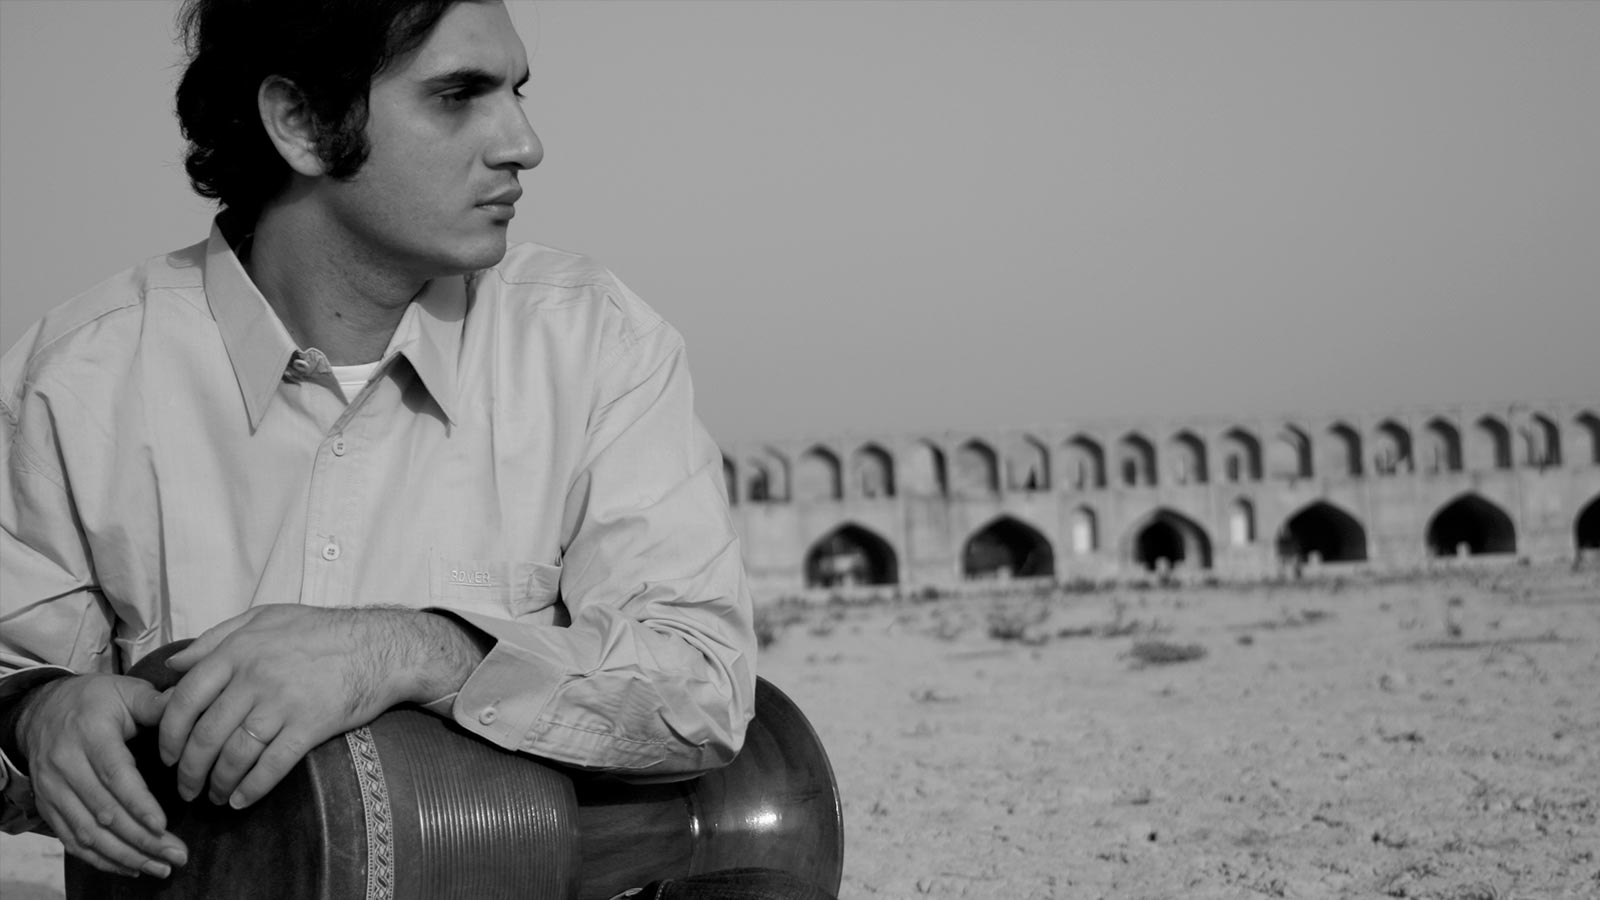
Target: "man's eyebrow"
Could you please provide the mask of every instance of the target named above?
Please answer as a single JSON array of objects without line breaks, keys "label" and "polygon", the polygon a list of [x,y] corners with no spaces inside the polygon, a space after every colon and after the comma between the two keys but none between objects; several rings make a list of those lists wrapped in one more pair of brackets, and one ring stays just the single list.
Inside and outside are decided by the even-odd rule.
[{"label": "man's eyebrow", "polygon": [[[483,90],[497,88],[505,82],[501,75],[477,68],[464,67],[428,77],[421,81],[421,86],[427,91],[467,88]],[[514,89],[519,89],[529,81],[530,73],[525,70],[517,81],[512,85]]]}]

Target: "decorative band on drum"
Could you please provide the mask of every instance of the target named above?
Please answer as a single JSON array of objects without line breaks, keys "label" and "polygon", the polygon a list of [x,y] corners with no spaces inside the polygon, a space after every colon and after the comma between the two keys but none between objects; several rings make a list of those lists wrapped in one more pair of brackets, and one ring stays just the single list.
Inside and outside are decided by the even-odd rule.
[{"label": "decorative band on drum", "polygon": [[377,745],[370,729],[364,726],[346,733],[347,742],[358,781],[363,804],[367,849],[366,900],[393,900],[395,892],[394,828],[391,806]]}]

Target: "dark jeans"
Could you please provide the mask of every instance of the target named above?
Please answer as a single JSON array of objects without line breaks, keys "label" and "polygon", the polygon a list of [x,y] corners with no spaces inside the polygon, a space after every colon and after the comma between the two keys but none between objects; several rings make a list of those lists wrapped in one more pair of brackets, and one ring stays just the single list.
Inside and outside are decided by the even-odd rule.
[{"label": "dark jeans", "polygon": [[678,879],[667,879],[625,892],[612,900],[731,900],[837,900],[833,895],[784,871],[758,868],[737,868]]}]

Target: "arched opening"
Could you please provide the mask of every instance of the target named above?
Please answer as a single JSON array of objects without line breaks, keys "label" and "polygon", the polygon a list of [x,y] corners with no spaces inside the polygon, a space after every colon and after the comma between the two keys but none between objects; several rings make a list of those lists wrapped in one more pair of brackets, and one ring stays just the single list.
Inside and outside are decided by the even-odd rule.
[{"label": "arched opening", "polygon": [[1134,561],[1147,570],[1158,571],[1165,567],[1176,568],[1181,564],[1207,569],[1211,566],[1211,542],[1201,527],[1191,520],[1171,510],[1161,509],[1152,514],[1134,534],[1131,548]]},{"label": "arched opening", "polygon": [[1292,481],[1312,477],[1312,447],[1308,436],[1294,425],[1286,425],[1276,436],[1269,448],[1269,472],[1273,478]]},{"label": "arched opening", "polygon": [[1032,438],[1023,437],[1007,445],[1005,462],[1007,486],[1011,491],[1044,491],[1050,488],[1049,454],[1045,446]]},{"label": "arched opening", "polygon": [[964,496],[980,496],[998,493],[999,485],[997,457],[993,449],[980,440],[974,439],[968,441],[959,448],[956,455],[956,489],[958,494]]},{"label": "arched opening", "polygon": [[1130,433],[1122,438],[1118,445],[1118,468],[1123,484],[1130,487],[1147,487],[1156,485],[1156,461],[1154,446],[1140,434]]},{"label": "arched opening", "polygon": [[1083,505],[1072,512],[1070,527],[1073,552],[1080,555],[1095,552],[1099,546],[1097,516],[1091,508]]},{"label": "arched opening", "polygon": [[725,489],[730,505],[737,505],[739,500],[738,493],[738,481],[735,464],[725,456],[722,459],[722,465]]},{"label": "arched opening", "polygon": [[768,502],[774,499],[771,472],[764,463],[758,460],[750,460],[745,467],[747,472],[744,497],[748,502],[757,503]]},{"label": "arched opening", "polygon": [[946,468],[944,454],[934,445],[926,441],[918,441],[909,452],[906,461],[905,489],[913,495],[926,496],[944,496],[947,492]]},{"label": "arched opening", "polygon": [[1367,538],[1363,526],[1352,516],[1328,503],[1319,501],[1311,504],[1289,518],[1281,528],[1277,540],[1279,556],[1303,563],[1313,561],[1328,562],[1354,562],[1367,560]]},{"label": "arched opening", "polygon": [[1587,461],[1591,464],[1600,465],[1600,417],[1590,412],[1579,413],[1575,420],[1578,425],[1588,436],[1589,451]]},{"label": "arched opening", "polygon": [[1253,435],[1240,428],[1232,428],[1222,435],[1224,478],[1231,483],[1238,483],[1246,481],[1260,481],[1262,472],[1260,443]]},{"label": "arched opening", "polygon": [[1348,424],[1338,423],[1328,429],[1333,439],[1330,444],[1328,464],[1325,468],[1325,472],[1350,477],[1360,477],[1363,473],[1361,442],[1360,434]]},{"label": "arched opening", "polygon": [[1412,472],[1412,457],[1411,439],[1409,431],[1399,424],[1391,420],[1382,423],[1377,427],[1374,439],[1373,469],[1380,477]]},{"label": "arched opening", "polygon": [[1559,430],[1554,422],[1540,414],[1535,414],[1530,417],[1528,426],[1523,433],[1527,449],[1527,465],[1536,468],[1560,467],[1562,455]]},{"label": "arched opening", "polygon": [[1600,495],[1589,502],[1576,519],[1574,529],[1576,546],[1580,552],[1588,550],[1600,550]]},{"label": "arched opening", "polygon": [[842,498],[842,482],[840,460],[834,453],[821,445],[812,447],[799,457],[796,468],[796,499],[803,501],[836,500]]},{"label": "arched opening", "polygon": [[1435,556],[1475,555],[1516,552],[1516,541],[1514,527],[1508,515],[1496,505],[1474,494],[1468,494],[1457,499],[1440,510],[1427,524],[1426,537],[1431,553]]},{"label": "arched opening", "polygon": [[1234,546],[1245,546],[1255,542],[1255,512],[1252,504],[1248,499],[1240,498],[1233,503],[1229,511],[1229,527],[1230,543]]},{"label": "arched opening", "polygon": [[1512,458],[1510,432],[1506,425],[1494,416],[1485,415],[1478,420],[1474,429],[1474,448],[1472,467],[1476,469],[1494,469],[1503,470],[1512,468]]},{"label": "arched opening", "polygon": [[1454,426],[1444,419],[1436,418],[1429,421],[1424,430],[1424,445],[1422,453],[1422,463],[1424,471],[1430,473],[1458,472],[1462,467],[1460,434]]},{"label": "arched opening", "polygon": [[857,450],[852,458],[852,480],[861,497],[869,499],[894,497],[895,492],[893,459],[886,450],[875,444],[868,444]]},{"label": "arched opening", "polygon": [[1040,532],[1011,517],[1002,517],[992,522],[969,539],[962,550],[962,573],[969,579],[1019,577],[1017,578],[1054,576],[1053,553],[1048,541]]},{"label": "arched opening", "polygon": [[1069,440],[1065,445],[1066,455],[1066,476],[1070,485],[1079,490],[1102,488],[1106,487],[1105,460],[1104,452],[1099,443],[1085,436],[1078,436]]},{"label": "arched opening", "polygon": [[768,449],[758,454],[747,458],[743,466],[744,476],[744,499],[748,502],[779,502],[789,499],[788,461],[775,450]]},{"label": "arched opening", "polygon": [[846,524],[835,529],[814,543],[807,553],[805,561],[805,574],[807,587],[822,588],[861,585],[890,585],[898,583],[898,568],[895,553],[886,541],[871,531],[853,524]]},{"label": "arched opening", "polygon": [[1204,484],[1208,482],[1209,476],[1205,443],[1192,432],[1185,430],[1173,436],[1169,447],[1170,467],[1172,483],[1180,485],[1187,484]]}]

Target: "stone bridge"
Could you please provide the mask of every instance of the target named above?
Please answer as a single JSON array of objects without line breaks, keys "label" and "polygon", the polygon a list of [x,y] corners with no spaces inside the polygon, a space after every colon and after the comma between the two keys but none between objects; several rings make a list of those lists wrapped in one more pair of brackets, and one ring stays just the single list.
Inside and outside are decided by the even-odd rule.
[{"label": "stone bridge", "polygon": [[1107,580],[1170,572],[1175,576],[1261,577],[1304,567],[1391,570],[1516,560],[1548,561],[1600,556],[1600,403],[1455,406],[1364,415],[1080,422],[996,431],[811,438],[724,446],[724,474],[747,566],[758,597],[820,589],[958,587],[980,579]]}]

